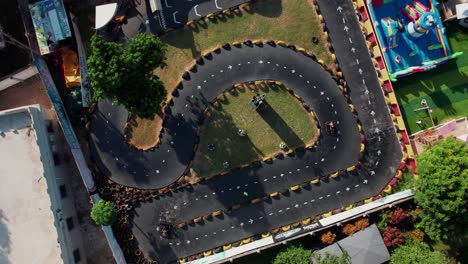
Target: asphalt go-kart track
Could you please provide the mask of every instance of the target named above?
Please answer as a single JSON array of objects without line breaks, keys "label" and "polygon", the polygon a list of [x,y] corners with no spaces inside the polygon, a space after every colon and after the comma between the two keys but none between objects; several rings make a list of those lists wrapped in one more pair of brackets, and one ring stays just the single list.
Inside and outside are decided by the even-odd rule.
[{"label": "asphalt go-kart track", "polygon": [[[131,230],[143,254],[162,263],[172,263],[179,259],[273,230],[273,229],[361,201],[380,193],[396,173],[403,155],[390,114],[351,1],[347,0],[317,1],[327,26],[340,68],[347,83],[347,94],[340,91],[336,80],[323,67],[312,58],[290,47],[283,47],[272,42],[255,44],[248,41],[239,46],[227,45],[198,60],[196,66],[185,74],[183,80],[173,94],[173,100],[166,110],[164,129],[159,146],[151,151],[139,151],[127,145],[123,136],[124,128],[128,115],[124,108],[102,101],[95,112],[91,130],[93,155],[103,173],[118,184],[143,189],[158,189],[171,184],[189,171],[189,166],[194,154],[193,149],[198,140],[197,129],[203,122],[203,111],[210,104],[216,101],[216,97],[236,84],[260,80],[271,80],[281,82],[299,96],[308,107],[315,113],[321,132],[318,140],[314,146],[297,148],[293,153],[265,163],[258,163],[184,187],[132,210]],[[161,222],[169,223],[174,227],[169,238],[161,237],[157,227]],[[326,121],[335,120],[339,127],[336,136],[325,132]],[[200,218],[214,213],[215,217],[207,219]],[[350,30],[344,31],[344,24]],[[242,194],[248,189],[248,196]]]}]

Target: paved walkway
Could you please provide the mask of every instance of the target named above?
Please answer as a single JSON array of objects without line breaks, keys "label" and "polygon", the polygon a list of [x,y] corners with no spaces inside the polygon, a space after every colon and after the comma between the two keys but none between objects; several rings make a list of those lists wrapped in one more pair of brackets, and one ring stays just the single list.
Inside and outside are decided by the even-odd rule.
[{"label": "paved walkway", "polygon": [[13,74],[10,76],[6,77],[2,80],[0,80],[0,91],[2,91],[14,85],[24,81],[32,77],[38,73],[38,72],[35,66],[30,66],[18,72]]},{"label": "paved walkway", "polygon": [[34,76],[26,80],[16,84],[7,89],[0,91],[0,110],[5,110],[22,106],[37,104],[41,105],[42,110],[49,114],[51,112],[53,112],[52,105],[48,96],[46,92],[42,89],[43,85],[39,75],[34,75]]}]

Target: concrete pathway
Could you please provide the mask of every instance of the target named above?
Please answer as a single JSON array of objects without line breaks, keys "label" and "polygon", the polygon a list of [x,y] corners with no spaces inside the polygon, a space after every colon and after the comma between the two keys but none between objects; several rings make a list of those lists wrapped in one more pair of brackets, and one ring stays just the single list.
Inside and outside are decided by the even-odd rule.
[{"label": "concrete pathway", "polygon": [[4,79],[0,80],[0,91],[2,91],[16,84],[24,81],[37,74],[38,72],[36,67],[34,66],[30,66],[18,72],[4,78]]}]

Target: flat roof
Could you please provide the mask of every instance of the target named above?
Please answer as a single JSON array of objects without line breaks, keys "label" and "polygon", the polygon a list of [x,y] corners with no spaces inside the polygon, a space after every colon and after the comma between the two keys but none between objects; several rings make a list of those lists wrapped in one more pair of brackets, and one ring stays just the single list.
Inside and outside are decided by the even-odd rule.
[{"label": "flat roof", "polygon": [[39,147],[36,141],[37,135],[32,125],[33,121],[28,108],[0,111],[0,177],[1,181],[0,188],[0,247],[2,248],[0,256],[0,263],[63,263],[57,232],[54,222],[54,216],[51,210],[51,200],[47,190],[47,183],[44,177],[44,170]]},{"label": "flat roof", "polygon": [[468,17],[468,3],[462,3],[464,4],[460,4],[456,5],[456,9],[457,19],[463,19]]},{"label": "flat roof", "polygon": [[116,13],[117,9],[117,3],[112,3],[108,4],[100,5],[96,6],[95,11],[96,15],[95,16],[95,28],[98,29],[103,27],[109,23],[112,20]]}]

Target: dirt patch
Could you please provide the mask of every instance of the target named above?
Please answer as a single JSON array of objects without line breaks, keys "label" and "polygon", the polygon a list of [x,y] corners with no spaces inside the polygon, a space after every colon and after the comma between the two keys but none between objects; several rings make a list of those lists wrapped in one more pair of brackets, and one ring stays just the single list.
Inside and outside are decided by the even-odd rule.
[{"label": "dirt patch", "polygon": [[159,143],[159,138],[162,126],[163,114],[157,114],[151,119],[145,119],[135,116],[131,116],[125,130],[126,139],[127,143],[136,148],[145,151],[150,149],[155,146]]}]

